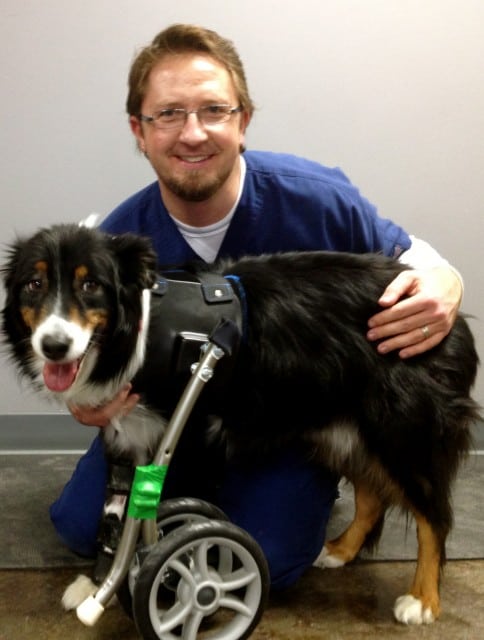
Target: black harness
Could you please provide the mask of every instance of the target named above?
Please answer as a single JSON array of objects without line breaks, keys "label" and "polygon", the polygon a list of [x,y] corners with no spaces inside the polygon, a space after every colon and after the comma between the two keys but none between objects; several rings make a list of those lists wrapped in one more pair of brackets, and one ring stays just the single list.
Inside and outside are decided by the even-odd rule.
[{"label": "black harness", "polygon": [[[210,273],[194,274],[180,269],[161,273],[151,291],[150,327],[147,346],[145,364],[133,382],[134,390],[145,394],[150,403],[157,404],[154,400],[162,395],[164,401],[168,400],[168,406],[159,406],[163,409],[170,409],[181,393],[191,372],[191,365],[199,361],[201,347],[212,335],[214,341],[222,347],[228,357],[222,359],[210,384],[211,388],[222,387],[233,366],[243,334],[244,324],[244,303],[235,292],[228,278]],[[241,286],[237,281],[237,289],[240,296]]]}]

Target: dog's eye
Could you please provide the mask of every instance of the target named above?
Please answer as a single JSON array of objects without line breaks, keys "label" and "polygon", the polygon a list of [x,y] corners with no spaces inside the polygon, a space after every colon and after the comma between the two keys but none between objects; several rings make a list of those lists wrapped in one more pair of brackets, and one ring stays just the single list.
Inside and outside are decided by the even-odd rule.
[{"label": "dog's eye", "polygon": [[82,292],[92,294],[96,293],[101,287],[101,286],[97,281],[93,280],[84,280],[81,285],[81,288]]},{"label": "dog's eye", "polygon": [[43,285],[43,281],[40,279],[32,279],[26,284],[26,288],[29,293],[34,293],[42,290]]}]

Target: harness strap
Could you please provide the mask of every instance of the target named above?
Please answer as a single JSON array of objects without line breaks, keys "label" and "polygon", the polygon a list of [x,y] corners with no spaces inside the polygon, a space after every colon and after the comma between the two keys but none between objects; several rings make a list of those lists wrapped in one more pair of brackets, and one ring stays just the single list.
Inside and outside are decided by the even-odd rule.
[{"label": "harness strap", "polygon": [[200,282],[204,299],[207,304],[219,303],[222,302],[231,302],[234,298],[234,293],[232,288],[229,283],[226,282],[225,278],[215,274],[205,273],[198,275]]},{"label": "harness strap", "polygon": [[225,278],[235,283],[240,303],[241,308],[242,320],[242,337],[243,343],[247,341],[248,314],[248,310],[246,293],[241,280],[239,276],[232,274],[226,274]]}]

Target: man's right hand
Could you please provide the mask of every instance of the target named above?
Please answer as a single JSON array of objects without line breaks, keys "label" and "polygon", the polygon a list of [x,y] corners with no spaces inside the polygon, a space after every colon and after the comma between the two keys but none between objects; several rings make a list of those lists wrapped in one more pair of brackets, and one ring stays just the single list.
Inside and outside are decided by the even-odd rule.
[{"label": "man's right hand", "polygon": [[113,399],[104,405],[95,407],[87,405],[83,405],[69,404],[68,408],[75,419],[83,425],[103,428],[109,425],[113,418],[121,418],[131,412],[140,399],[139,395],[131,392],[132,385],[129,382]]}]

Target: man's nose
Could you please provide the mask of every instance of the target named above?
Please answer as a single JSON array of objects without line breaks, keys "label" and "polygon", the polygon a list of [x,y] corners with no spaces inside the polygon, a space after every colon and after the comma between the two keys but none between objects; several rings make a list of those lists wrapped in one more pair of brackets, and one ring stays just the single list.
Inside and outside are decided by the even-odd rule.
[{"label": "man's nose", "polygon": [[199,142],[207,139],[207,133],[205,128],[200,121],[196,112],[192,112],[187,114],[185,122],[182,129],[181,128],[179,139],[184,142]]}]

